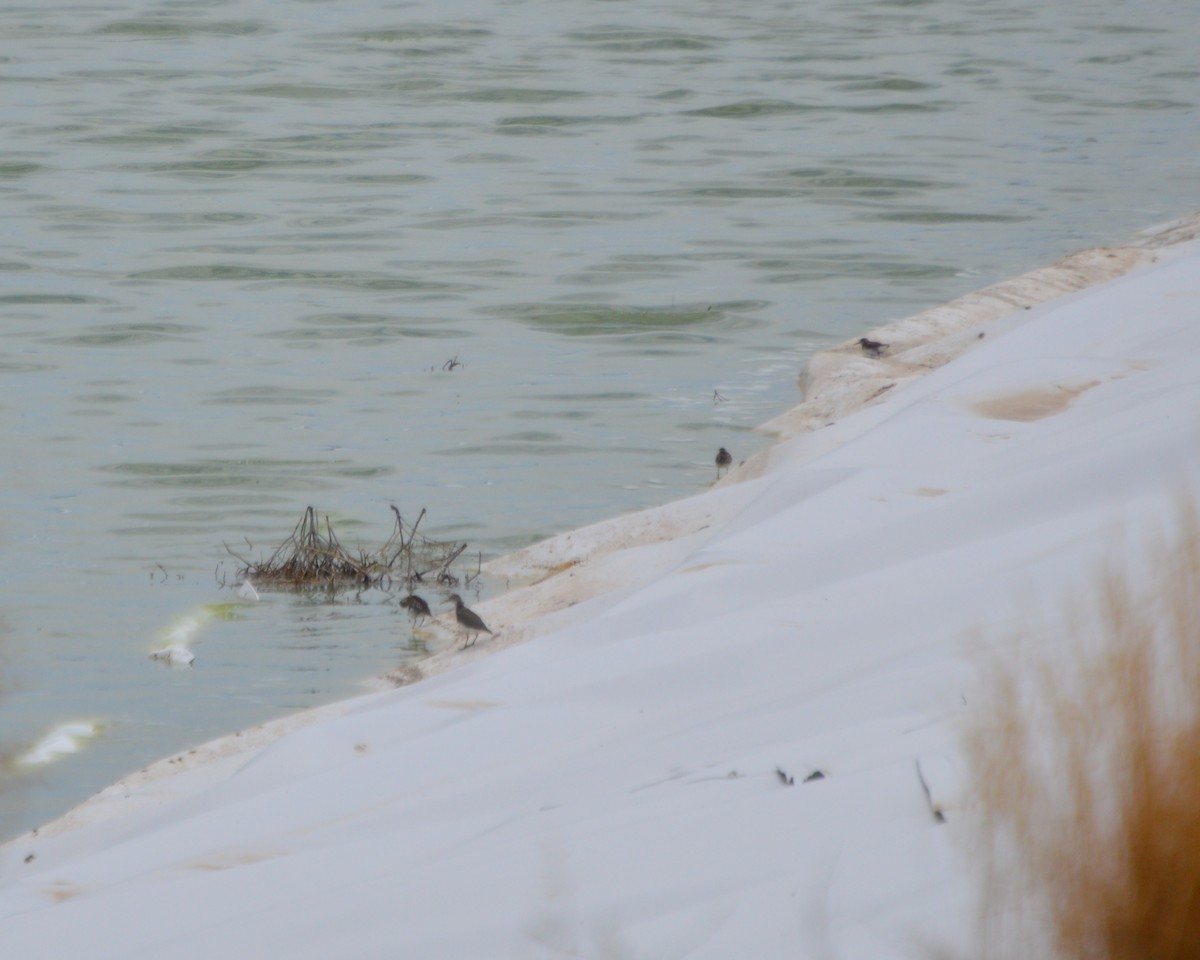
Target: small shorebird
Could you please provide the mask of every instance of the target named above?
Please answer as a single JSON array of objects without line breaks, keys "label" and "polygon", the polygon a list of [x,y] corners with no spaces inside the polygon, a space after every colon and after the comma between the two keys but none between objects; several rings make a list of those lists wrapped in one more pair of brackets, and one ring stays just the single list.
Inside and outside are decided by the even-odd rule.
[{"label": "small shorebird", "polygon": [[732,462],[732,455],[722,446],[716,455],[715,460],[717,471],[717,478],[720,479],[722,468],[728,469]]},{"label": "small shorebird", "polygon": [[452,593],[443,603],[453,602],[456,607],[455,613],[457,622],[464,627],[468,634],[473,634],[470,643],[464,642],[464,649],[468,646],[473,645],[477,639],[480,632],[486,632],[493,636],[494,634],[484,623],[478,614],[465,606],[461,597],[456,593]]},{"label": "small shorebird", "polygon": [[861,346],[863,354],[878,359],[887,348],[888,344],[862,337],[857,342]]},{"label": "small shorebird", "polygon": [[418,617],[422,619],[432,616],[431,611],[425,600],[416,594],[411,594],[400,601],[400,605],[408,610],[414,618]]}]

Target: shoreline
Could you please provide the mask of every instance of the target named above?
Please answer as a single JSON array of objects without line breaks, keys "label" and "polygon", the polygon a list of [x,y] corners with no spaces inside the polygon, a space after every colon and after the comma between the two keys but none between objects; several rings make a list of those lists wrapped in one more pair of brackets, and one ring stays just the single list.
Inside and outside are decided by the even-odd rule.
[{"label": "shoreline", "polygon": [[451,636],[450,646],[374,681],[381,689],[282,717],[207,742],[151,764],[123,778],[43,826],[5,842],[4,846],[61,834],[188,795],[192,785],[240,767],[250,753],[314,723],[360,710],[399,687],[444,674],[543,634],[569,626],[616,602],[626,592],[678,564],[744,507],[754,483],[770,475],[786,447],[804,443],[806,460],[845,443],[850,438],[837,428],[843,419],[968,352],[988,335],[1018,326],[1044,304],[1107,282],[1160,262],[1173,248],[1196,238],[1200,215],[1192,215],[1138,232],[1126,246],[1082,250],[1053,263],[867,332],[892,346],[882,359],[865,358],[855,341],[814,354],[800,378],[803,400],[758,428],[774,437],[772,446],[735,466],[710,489],[687,498],[563,533],[486,564],[490,576],[526,582],[477,607],[498,635],[464,651],[444,625],[453,615],[444,613],[432,629]]},{"label": "shoreline", "polygon": [[[478,605],[486,620],[500,624],[498,641],[489,641],[487,651],[456,658],[454,648],[439,650],[414,665],[377,677],[392,686],[407,685],[562,626],[571,618],[559,615],[577,605],[632,586],[655,571],[610,561],[611,556],[633,548],[675,542],[698,536],[730,515],[738,507],[719,496],[721,490],[760,478],[769,473],[782,445],[800,436],[811,438],[813,457],[825,449],[818,432],[967,353],[985,337],[989,324],[1000,324],[1008,316],[1020,324],[1035,307],[1116,279],[1158,263],[1170,249],[1200,236],[1200,212],[1142,229],[1124,246],[1091,248],[1073,253],[1054,263],[974,291],[949,302],[872,329],[865,335],[888,342],[890,349],[881,360],[865,357],[855,340],[814,353],[798,377],[803,400],[755,429],[772,437],[772,445],[735,465],[707,490],[673,502],[613,518],[559,534],[484,564],[489,577],[528,581]],[[659,570],[682,550],[663,549]],[[533,620],[557,616],[553,622],[534,627]],[[438,621],[453,622],[448,614]]]}]

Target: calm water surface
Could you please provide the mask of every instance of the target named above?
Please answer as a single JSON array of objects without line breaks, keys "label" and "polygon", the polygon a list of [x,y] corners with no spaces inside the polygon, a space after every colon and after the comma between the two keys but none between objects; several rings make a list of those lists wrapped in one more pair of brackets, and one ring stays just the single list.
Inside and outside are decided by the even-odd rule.
[{"label": "calm water surface", "polygon": [[219,585],[237,570],[223,543],[259,555],[284,538],[309,503],[331,516],[345,541],[376,545],[389,534],[393,502],[408,515],[427,507],[429,533],[466,540],[486,558],[574,526],[704,489],[720,444],[744,457],[766,442],[750,428],[797,401],[794,378],[811,351],[992,281],[1200,206],[1195,28],[1177,3],[822,0],[762,3],[490,0],[459,2],[67,2],[0,4],[0,419],[5,437],[0,488],[0,742],[11,754],[65,719],[96,718],[106,730],[88,749],[45,768],[0,773],[0,836],[48,819],[120,775],[193,742],[351,693],[359,681],[411,656],[411,633],[393,598],[375,593],[328,602],[268,593],[259,604],[220,608],[198,632],[193,669],[163,669],[146,655],[180,617],[234,598]]}]

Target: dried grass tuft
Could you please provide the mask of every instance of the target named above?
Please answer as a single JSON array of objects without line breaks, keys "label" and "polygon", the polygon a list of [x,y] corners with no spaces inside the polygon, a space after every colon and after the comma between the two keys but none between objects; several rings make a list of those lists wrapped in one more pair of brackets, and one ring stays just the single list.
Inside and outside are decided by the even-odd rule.
[{"label": "dried grass tuft", "polygon": [[466,549],[467,543],[433,540],[416,532],[425,514],[424,508],[411,526],[404,521],[399,510],[393,505],[395,525],[390,538],[377,550],[367,551],[359,547],[353,553],[341,543],[326,515],[322,529],[314,508],[309,506],[289,537],[266,560],[253,561],[243,558],[226,545],[226,550],[242,564],[238,571],[238,578],[252,580],[257,586],[291,589],[387,588],[396,584],[408,586],[428,581],[451,586],[458,585],[458,578],[450,572],[450,566]]},{"label": "dried grass tuft", "polygon": [[1181,507],[1177,540],[1155,556],[1160,577],[1150,598],[1135,591],[1128,575],[1113,569],[1102,576],[1094,608],[1067,617],[1073,635],[1059,656],[1044,650],[1017,663],[990,663],[987,692],[966,741],[982,815],[985,882],[981,929],[984,956],[1089,960],[1200,960],[1200,526],[1193,506]]}]

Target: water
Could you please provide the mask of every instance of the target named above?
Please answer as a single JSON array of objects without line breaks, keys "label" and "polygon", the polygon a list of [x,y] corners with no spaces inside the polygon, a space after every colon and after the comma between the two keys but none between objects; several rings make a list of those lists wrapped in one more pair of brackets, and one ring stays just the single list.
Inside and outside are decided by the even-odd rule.
[{"label": "water", "polygon": [[430,2],[109,2],[0,5],[0,333],[0,413],[4,442],[0,540],[1,742],[12,753],[62,720],[93,718],[105,731],[88,749],[39,770],[0,773],[0,836],[47,820],[123,773],[193,742],[353,692],[358,682],[411,656],[411,634],[394,598],[374,592],[328,602],[268,593],[260,604],[220,607],[198,631],[193,669],[163,669],[146,654],[182,616],[233,600],[231,548],[257,557],[285,537],[309,503],[334,520],[343,539],[372,547],[389,535],[393,502],[410,517],[425,506],[429,533],[462,539],[486,559],[557,531],[704,489],[718,445],[744,457],[767,441],[749,430],[796,401],[795,377],[811,351],[1085,246],[1123,240],[1131,230],[1200,207],[1196,48],[1174,2],[985,3],[966,0],[654,3],[612,0]]}]

